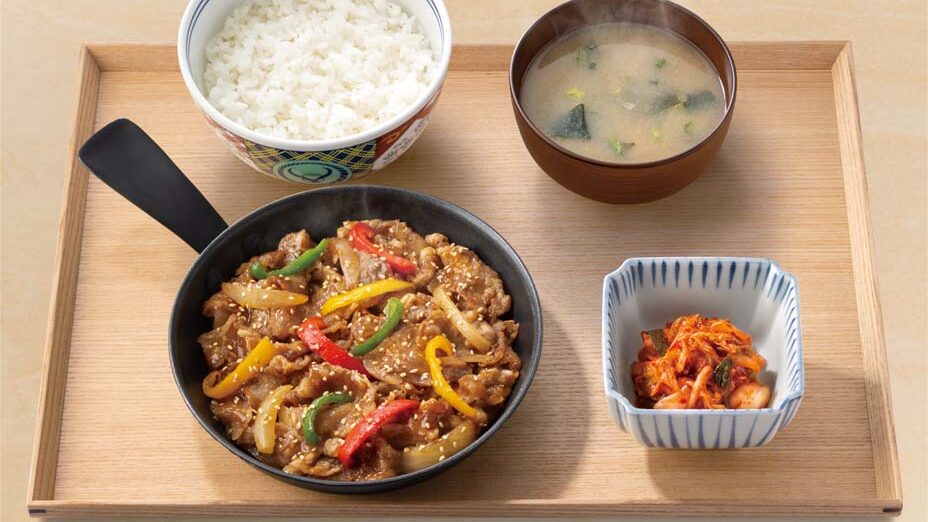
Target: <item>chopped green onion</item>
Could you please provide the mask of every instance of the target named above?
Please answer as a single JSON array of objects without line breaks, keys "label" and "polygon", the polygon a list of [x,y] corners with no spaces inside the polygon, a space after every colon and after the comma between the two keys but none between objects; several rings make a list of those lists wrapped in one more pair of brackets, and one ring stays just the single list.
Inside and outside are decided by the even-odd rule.
[{"label": "chopped green onion", "polygon": [[626,156],[629,151],[629,149],[636,144],[633,142],[621,142],[614,139],[610,139],[609,142],[610,145],[616,153],[622,156]]}]

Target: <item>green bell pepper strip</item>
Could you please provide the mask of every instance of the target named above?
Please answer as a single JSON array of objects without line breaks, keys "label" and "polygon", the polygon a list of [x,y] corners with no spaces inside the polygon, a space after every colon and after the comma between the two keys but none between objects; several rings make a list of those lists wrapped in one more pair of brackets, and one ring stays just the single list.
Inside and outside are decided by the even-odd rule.
[{"label": "green bell pepper strip", "polygon": [[300,273],[310,267],[313,263],[317,261],[326,250],[328,245],[328,239],[323,239],[314,247],[306,251],[282,268],[268,272],[262,264],[258,260],[249,267],[249,272],[252,277],[258,280],[264,279],[271,275],[278,276],[291,276]]},{"label": "green bell pepper strip", "polygon": [[327,393],[315,399],[306,411],[303,418],[303,435],[305,440],[309,443],[315,445],[319,443],[320,439],[314,428],[315,419],[320,410],[325,406],[331,404],[341,404],[349,402],[353,399],[350,394],[339,392]]},{"label": "green bell pepper strip", "polygon": [[370,337],[352,348],[349,352],[355,356],[361,356],[373,350],[388,337],[401,321],[404,313],[404,306],[402,301],[397,298],[392,298],[388,300],[384,311],[386,318],[382,326]]}]

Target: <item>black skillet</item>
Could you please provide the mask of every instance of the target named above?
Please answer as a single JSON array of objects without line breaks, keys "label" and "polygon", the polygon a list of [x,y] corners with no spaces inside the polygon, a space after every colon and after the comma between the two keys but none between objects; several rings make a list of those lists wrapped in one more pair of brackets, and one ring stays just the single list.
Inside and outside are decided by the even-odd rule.
[{"label": "black skillet", "polygon": [[[130,120],[122,119],[110,123],[91,137],[79,151],[79,158],[92,173],[180,237],[200,254],[180,286],[171,315],[169,331],[169,357],[175,381],[189,409],[203,428],[219,443],[251,465],[279,479],[304,488],[337,493],[371,493],[402,487],[428,479],[456,465],[483,444],[508,420],[527,392],[538,366],[542,344],[542,314],[536,290],[527,269],[511,246],[490,226],[459,206],[415,191],[381,186],[336,186],[297,193],[258,208],[229,227],[212,206],[150,137]],[[201,314],[201,305],[240,264],[255,255],[276,248],[277,240],[287,233],[304,228],[314,237],[332,236],[343,221],[393,217],[404,221],[421,233],[442,232],[452,241],[470,248],[499,273],[512,300],[512,318],[521,324],[514,348],[523,360],[522,372],[501,415],[467,448],[435,465],[413,473],[382,480],[359,482],[342,482],[291,475],[264,464],[233,444],[226,436],[222,424],[211,417],[208,398],[203,394],[201,384],[208,370],[196,338],[211,328],[211,322]]]}]

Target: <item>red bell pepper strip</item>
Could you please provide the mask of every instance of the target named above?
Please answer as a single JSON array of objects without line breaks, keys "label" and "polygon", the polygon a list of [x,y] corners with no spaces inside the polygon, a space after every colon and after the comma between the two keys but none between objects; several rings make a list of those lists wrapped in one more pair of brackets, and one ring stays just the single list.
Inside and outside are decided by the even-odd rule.
[{"label": "red bell pepper strip", "polygon": [[297,331],[299,337],[313,351],[319,354],[326,362],[352,370],[357,371],[363,375],[370,376],[363,364],[362,360],[354,357],[326,336],[323,332],[324,324],[319,317],[310,317],[303,321]]},{"label": "red bell pepper strip", "polygon": [[351,467],[355,465],[355,455],[365,442],[375,435],[384,424],[399,421],[404,416],[418,410],[420,401],[404,399],[397,399],[381,405],[352,428],[338,452],[338,458],[345,467]]},{"label": "red bell pepper strip", "polygon": [[375,235],[374,229],[364,222],[358,222],[353,225],[349,231],[349,238],[352,244],[357,250],[384,258],[393,271],[402,275],[412,275],[416,273],[417,267],[414,262],[406,258],[392,254],[373,244],[372,240]]}]

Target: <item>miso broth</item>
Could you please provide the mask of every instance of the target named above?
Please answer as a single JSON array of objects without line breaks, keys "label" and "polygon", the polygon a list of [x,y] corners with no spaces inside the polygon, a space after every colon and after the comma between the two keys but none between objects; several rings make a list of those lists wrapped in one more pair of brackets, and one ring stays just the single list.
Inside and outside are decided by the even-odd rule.
[{"label": "miso broth", "polygon": [[714,130],[724,115],[725,102],[722,85],[717,70],[699,49],[676,34],[647,25],[630,23],[607,23],[585,27],[557,39],[540,52],[526,73],[519,96],[521,106],[530,120],[557,143],[577,154],[602,161],[624,163],[638,163],[664,159],[691,148]]}]

